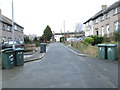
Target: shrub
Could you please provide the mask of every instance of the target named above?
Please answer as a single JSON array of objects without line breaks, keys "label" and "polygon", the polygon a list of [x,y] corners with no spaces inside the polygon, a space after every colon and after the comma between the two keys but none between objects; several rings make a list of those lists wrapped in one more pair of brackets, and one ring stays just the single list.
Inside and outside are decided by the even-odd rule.
[{"label": "shrub", "polygon": [[87,45],[91,44],[95,41],[94,40],[92,37],[88,37],[84,39],[84,44]]},{"label": "shrub", "polygon": [[104,37],[103,41],[106,42],[110,42],[110,40],[111,42],[110,37],[104,36]]},{"label": "shrub", "polygon": [[116,41],[120,42],[120,32],[116,32],[112,33],[114,34],[114,41]]},{"label": "shrub", "polygon": [[[66,41],[66,37],[64,38],[65,37],[60,37],[60,42],[62,42]],[[64,41],[64,39],[65,39],[65,40]]]},{"label": "shrub", "polygon": [[103,42],[104,38],[101,36],[90,36],[93,38],[94,42],[93,41],[92,45],[98,44]]}]

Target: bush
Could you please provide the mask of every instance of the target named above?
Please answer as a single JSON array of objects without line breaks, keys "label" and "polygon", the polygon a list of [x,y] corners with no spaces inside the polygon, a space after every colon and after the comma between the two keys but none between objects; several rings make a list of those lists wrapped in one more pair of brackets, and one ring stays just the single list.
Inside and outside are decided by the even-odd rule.
[{"label": "bush", "polygon": [[84,44],[87,45],[91,44],[95,41],[94,40],[92,37],[88,37],[84,39]]},{"label": "bush", "polygon": [[114,41],[115,41],[118,42],[116,41],[120,42],[120,32],[114,32]]},{"label": "bush", "polygon": [[[60,37],[60,42],[62,42],[66,41],[66,37],[64,38],[65,37]],[[65,39],[65,40],[64,41],[64,39]]]},{"label": "bush", "polygon": [[93,45],[102,43],[104,39],[102,36],[90,36],[93,38],[94,42],[91,44]]}]

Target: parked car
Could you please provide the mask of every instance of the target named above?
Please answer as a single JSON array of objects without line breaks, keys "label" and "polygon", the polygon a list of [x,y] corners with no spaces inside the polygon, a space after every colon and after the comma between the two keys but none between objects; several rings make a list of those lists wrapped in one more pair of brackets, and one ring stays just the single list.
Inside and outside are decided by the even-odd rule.
[{"label": "parked car", "polygon": [[[7,41],[3,43],[2,44],[2,49],[8,48],[12,48],[13,44],[13,41]],[[23,41],[14,41],[15,47],[16,48],[24,48],[24,44]]]},{"label": "parked car", "polygon": [[78,40],[82,41],[87,37],[83,36],[85,37],[80,37]]}]

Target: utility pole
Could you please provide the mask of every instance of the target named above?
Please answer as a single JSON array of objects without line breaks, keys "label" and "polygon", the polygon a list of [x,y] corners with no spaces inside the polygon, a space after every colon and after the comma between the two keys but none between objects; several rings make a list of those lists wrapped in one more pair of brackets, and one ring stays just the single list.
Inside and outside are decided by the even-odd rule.
[{"label": "utility pole", "polygon": [[64,23],[64,44],[65,42],[65,19],[63,23]]},{"label": "utility pole", "polygon": [[55,41],[55,31],[53,31],[52,41]]},{"label": "utility pole", "polygon": [[14,40],[15,42],[14,38],[15,40],[14,33],[14,9],[13,4],[13,0],[12,1],[12,36],[13,44],[12,48],[15,49]]}]

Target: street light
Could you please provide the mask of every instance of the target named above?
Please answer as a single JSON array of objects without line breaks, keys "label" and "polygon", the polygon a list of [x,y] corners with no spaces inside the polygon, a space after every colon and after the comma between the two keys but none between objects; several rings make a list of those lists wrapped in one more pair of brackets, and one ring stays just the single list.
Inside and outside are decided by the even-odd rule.
[{"label": "street light", "polygon": [[15,39],[14,34],[14,9],[13,4],[13,0],[12,1],[12,36],[13,44],[12,48],[15,49],[14,40]]}]

